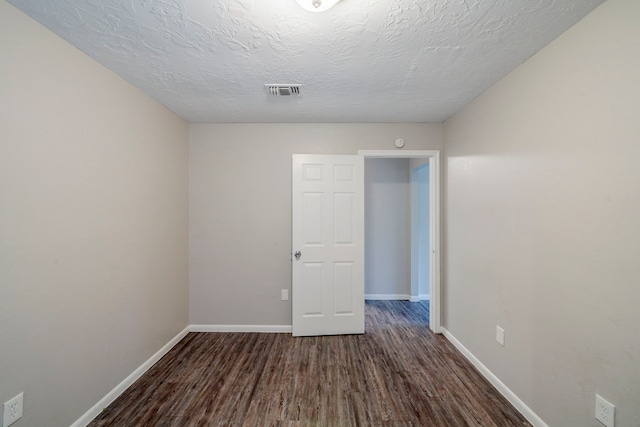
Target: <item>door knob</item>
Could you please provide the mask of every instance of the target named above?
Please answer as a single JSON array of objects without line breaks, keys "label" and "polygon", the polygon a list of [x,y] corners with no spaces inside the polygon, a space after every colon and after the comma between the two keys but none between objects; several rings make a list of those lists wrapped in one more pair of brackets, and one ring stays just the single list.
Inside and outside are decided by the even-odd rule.
[{"label": "door knob", "polygon": [[298,260],[299,260],[301,256],[301,252],[300,251],[296,251],[294,254],[294,255],[297,261]]}]

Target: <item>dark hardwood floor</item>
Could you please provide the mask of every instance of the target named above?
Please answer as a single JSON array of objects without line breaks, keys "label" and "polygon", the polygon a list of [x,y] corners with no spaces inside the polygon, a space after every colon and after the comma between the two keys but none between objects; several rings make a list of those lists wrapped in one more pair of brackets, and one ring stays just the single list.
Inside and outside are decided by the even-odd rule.
[{"label": "dark hardwood floor", "polygon": [[368,301],[366,305],[366,335],[293,338],[288,334],[229,333],[190,333],[142,377],[97,417],[89,426],[338,426],[530,426],[526,421],[472,366],[445,338],[434,334],[428,328],[428,308],[425,304],[400,301]]}]

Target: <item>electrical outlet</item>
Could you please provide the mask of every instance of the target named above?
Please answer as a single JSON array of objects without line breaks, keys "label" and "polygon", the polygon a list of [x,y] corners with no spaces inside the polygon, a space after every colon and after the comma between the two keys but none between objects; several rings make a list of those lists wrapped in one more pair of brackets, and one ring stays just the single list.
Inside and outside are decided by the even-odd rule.
[{"label": "electrical outlet", "polygon": [[285,301],[289,300],[289,294],[288,289],[282,289],[281,292],[281,300]]},{"label": "electrical outlet", "polygon": [[505,331],[502,327],[498,326],[496,326],[496,340],[500,345],[504,346],[505,335]]},{"label": "electrical outlet", "polygon": [[600,396],[601,395],[596,394],[596,401],[595,418],[607,427],[614,427],[615,417],[615,406]]},{"label": "electrical outlet", "polygon": [[11,425],[21,418],[23,414],[23,393],[21,393],[15,397],[4,403],[3,412],[3,422],[2,426],[7,427]]}]

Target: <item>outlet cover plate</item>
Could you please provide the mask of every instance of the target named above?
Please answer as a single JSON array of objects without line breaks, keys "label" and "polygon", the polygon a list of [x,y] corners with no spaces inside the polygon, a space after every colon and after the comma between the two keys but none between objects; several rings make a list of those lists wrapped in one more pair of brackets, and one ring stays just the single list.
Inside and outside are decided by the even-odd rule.
[{"label": "outlet cover plate", "polygon": [[22,418],[23,412],[23,393],[21,393],[8,401],[4,403],[3,410],[3,422],[2,426],[7,427],[11,425],[17,421]]},{"label": "outlet cover plate", "polygon": [[595,418],[607,427],[614,427],[615,419],[615,406],[600,396],[601,395],[596,394],[596,401]]},{"label": "outlet cover plate", "polygon": [[503,328],[499,326],[496,326],[496,340],[500,345],[504,346],[505,334],[505,332]]}]

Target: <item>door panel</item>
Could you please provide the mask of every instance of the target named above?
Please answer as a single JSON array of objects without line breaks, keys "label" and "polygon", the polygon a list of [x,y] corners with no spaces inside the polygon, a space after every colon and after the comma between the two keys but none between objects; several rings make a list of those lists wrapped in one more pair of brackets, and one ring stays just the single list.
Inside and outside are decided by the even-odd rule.
[{"label": "door panel", "polygon": [[303,316],[323,316],[323,311],[322,303],[323,291],[322,287],[323,283],[322,277],[323,269],[323,263],[310,263],[302,263],[303,272],[302,279],[303,286],[301,290],[304,295],[304,299]]},{"label": "door panel", "polygon": [[353,239],[354,235],[353,231],[354,223],[354,198],[353,194],[347,193],[338,193],[334,195],[334,225],[335,235],[334,244],[339,245],[350,245],[354,244]]},{"label": "door panel", "polygon": [[322,246],[322,232],[323,226],[322,215],[325,209],[324,204],[324,195],[321,193],[305,193],[302,195],[303,201],[303,205],[302,210],[304,229],[303,241],[305,246],[313,245]]},{"label": "door panel", "polygon": [[292,246],[293,253],[300,251],[300,258],[293,257],[292,277],[293,336],[314,335],[351,334],[364,332],[364,164],[362,156],[312,155],[294,155],[292,166],[292,205],[293,209]]},{"label": "door panel", "polygon": [[334,315],[355,315],[354,310],[353,291],[353,277],[354,263],[350,262],[336,262],[334,265]]}]

